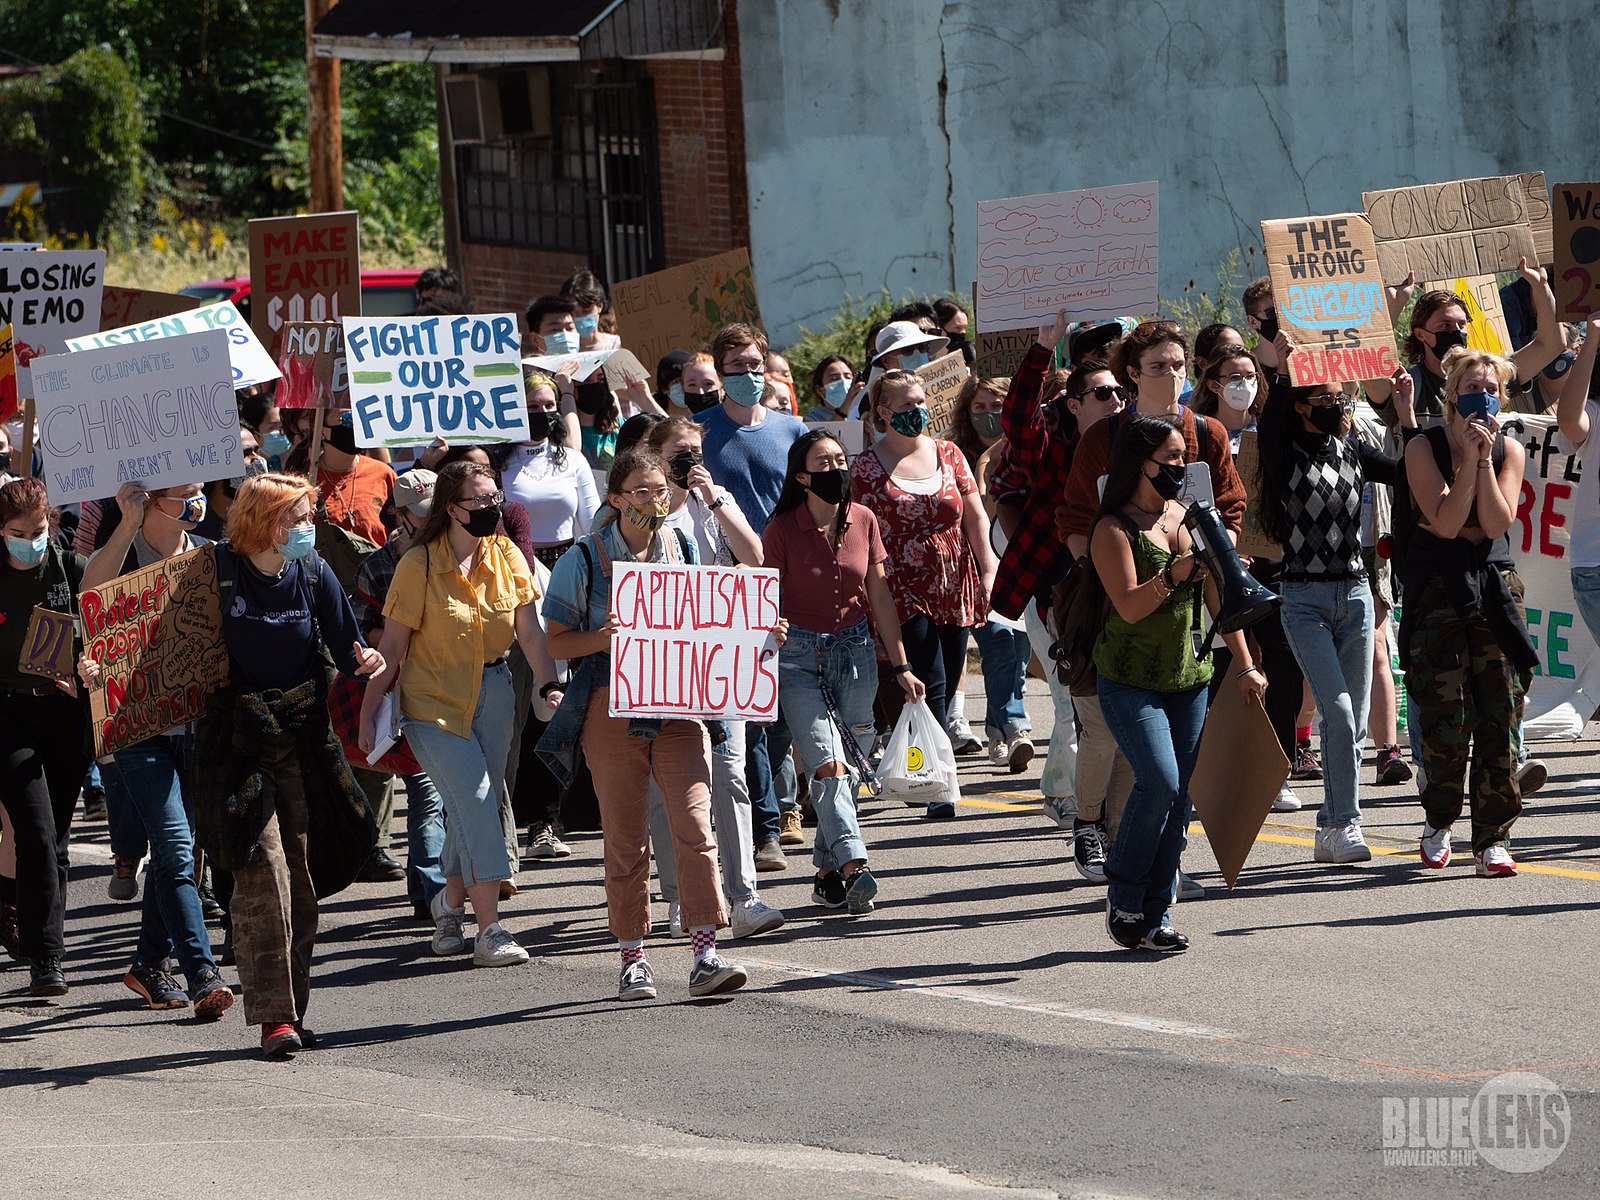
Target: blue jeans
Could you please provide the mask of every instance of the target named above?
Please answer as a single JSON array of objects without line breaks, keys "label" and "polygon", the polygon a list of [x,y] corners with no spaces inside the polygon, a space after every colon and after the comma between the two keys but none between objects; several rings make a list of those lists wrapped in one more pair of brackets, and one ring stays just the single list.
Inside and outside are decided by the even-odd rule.
[{"label": "blue jeans", "polygon": [[483,669],[482,685],[469,736],[465,737],[444,730],[432,722],[405,718],[401,726],[414,754],[440,794],[448,821],[440,859],[443,875],[462,878],[467,886],[511,878],[513,864],[509,861],[500,814],[500,801],[515,723],[514,693],[509,667],[503,662]]},{"label": "blue jeans", "polygon": [[1055,638],[1049,631],[1035,604],[1030,601],[1026,607],[1023,618],[1030,646],[1043,668],[1050,691],[1054,719],[1040,785],[1044,797],[1060,799],[1075,796],[1077,792],[1079,742],[1072,699],[1066,686],[1060,682],[1050,651]]},{"label": "blue jeans", "polygon": [[[870,749],[874,734],[873,700],[878,688],[877,666],[866,622],[836,635],[824,635],[792,626],[780,653],[780,695],[801,767],[812,776],[811,794],[818,821],[812,859],[819,871],[837,870],[849,862],[868,859],[860,829],[855,800],[857,780],[840,732],[825,709],[821,687],[826,680],[840,715],[860,748]],[[848,769],[845,775],[817,778],[814,772],[829,762],[843,763]]]},{"label": "blue jeans", "polygon": [[1098,692],[1106,722],[1133,769],[1135,779],[1106,866],[1110,907],[1125,913],[1143,913],[1147,932],[1164,924],[1175,893],[1176,876],[1186,837],[1190,810],[1189,781],[1195,764],[1206,711],[1207,690],[1204,686],[1183,692],[1163,693],[1114,683],[1102,675],[1098,682]]},{"label": "blue jeans", "polygon": [[1335,828],[1360,820],[1359,781],[1372,679],[1374,605],[1367,580],[1283,582],[1281,615],[1284,631],[1317,704],[1324,779],[1324,799],[1317,818],[1318,829]]},{"label": "blue jeans", "polygon": [[149,848],[142,824],[132,802],[120,790],[109,787],[99,763],[93,760],[85,777],[83,788],[100,787],[105,791],[110,848],[115,856],[136,862],[145,857]]},{"label": "blue jeans", "polygon": [[1024,699],[1025,682],[1031,649],[1027,634],[991,620],[973,630],[980,653],[985,690],[985,727],[988,739],[1009,738],[1031,730]]},{"label": "blue jeans", "polygon": [[150,851],[135,962],[155,966],[175,954],[192,990],[198,983],[201,971],[215,966],[194,876],[193,825],[186,789],[188,777],[179,738],[159,735],[116,752],[113,761],[102,766],[102,777],[109,795],[135,816],[141,837],[148,837]]},{"label": "blue jeans", "polygon": [[407,792],[407,862],[406,877],[408,898],[416,905],[427,906],[445,886],[445,877],[440,864],[446,833],[442,801],[438,791],[427,774],[423,772],[402,777]]}]

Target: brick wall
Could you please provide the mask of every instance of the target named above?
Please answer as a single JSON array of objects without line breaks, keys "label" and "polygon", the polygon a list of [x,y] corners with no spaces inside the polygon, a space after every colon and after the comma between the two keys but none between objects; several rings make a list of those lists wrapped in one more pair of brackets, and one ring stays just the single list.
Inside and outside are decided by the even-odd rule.
[{"label": "brick wall", "polygon": [[465,285],[479,312],[514,311],[520,315],[535,297],[554,292],[573,272],[587,265],[579,254],[497,246],[463,242],[461,246],[461,269]]}]

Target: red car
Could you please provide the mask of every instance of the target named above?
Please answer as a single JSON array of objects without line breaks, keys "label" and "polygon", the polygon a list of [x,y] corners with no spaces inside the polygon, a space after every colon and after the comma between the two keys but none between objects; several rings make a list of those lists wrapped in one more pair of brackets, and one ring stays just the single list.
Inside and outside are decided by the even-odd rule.
[{"label": "red car", "polygon": [[[361,273],[362,295],[362,316],[399,316],[414,314],[417,305],[415,286],[421,272],[415,269],[365,271]],[[198,297],[208,304],[231,300],[248,322],[250,318],[250,301],[251,283],[249,277],[234,277],[203,281],[181,288],[180,294]]]}]

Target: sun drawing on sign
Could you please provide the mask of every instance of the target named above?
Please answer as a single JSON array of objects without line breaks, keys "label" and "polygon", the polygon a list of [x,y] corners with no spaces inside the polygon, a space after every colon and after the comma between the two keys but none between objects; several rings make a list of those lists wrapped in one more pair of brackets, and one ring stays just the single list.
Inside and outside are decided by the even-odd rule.
[{"label": "sun drawing on sign", "polygon": [[1095,196],[1087,196],[1079,199],[1074,206],[1073,219],[1081,229],[1096,229],[1104,222],[1106,214],[1104,204]]}]

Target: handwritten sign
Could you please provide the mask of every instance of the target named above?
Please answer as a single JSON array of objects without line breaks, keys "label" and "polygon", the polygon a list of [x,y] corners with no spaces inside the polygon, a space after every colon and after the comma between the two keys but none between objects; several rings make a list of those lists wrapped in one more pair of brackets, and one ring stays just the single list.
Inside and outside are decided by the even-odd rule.
[{"label": "handwritten sign", "polygon": [[1279,318],[1297,347],[1289,362],[1291,379],[1296,386],[1388,377],[1399,365],[1372,226],[1361,213],[1262,221],[1263,243]]},{"label": "handwritten sign", "polygon": [[611,291],[622,342],[645,362],[654,364],[673,347],[694,351],[702,349],[721,325],[742,322],[760,326],[760,315],[748,250],[740,249],[618,283]]},{"label": "handwritten sign", "polygon": [[356,440],[359,446],[406,445],[442,437],[453,444],[483,444],[526,441],[528,437],[528,419],[516,316],[509,314],[412,317],[345,317],[343,321]]},{"label": "handwritten sign", "polygon": [[779,620],[779,574],[775,570],[617,563],[613,572],[612,609],[621,628],[612,639],[609,711],[612,716],[721,717],[770,721],[778,704],[778,648],[772,634]]},{"label": "handwritten sign", "polygon": [[956,401],[970,374],[961,351],[955,351],[934,360],[917,369],[915,373],[921,381],[930,414],[929,431],[938,435],[949,428]]},{"label": "handwritten sign", "polygon": [[1236,471],[1246,490],[1247,504],[1236,546],[1240,556],[1274,559],[1282,558],[1282,548],[1267,538],[1261,529],[1259,521],[1259,499],[1258,495],[1259,451],[1256,431],[1246,430],[1241,433],[1239,448],[1234,458]]},{"label": "handwritten sign", "polygon": [[1154,311],[1157,306],[1158,183],[1152,182],[979,202],[978,207],[978,325],[987,331],[1035,327],[1062,308],[1079,320]]},{"label": "handwritten sign", "polygon": [[279,370],[235,306],[229,300],[164,317],[115,329],[67,339],[66,348],[74,352],[100,347],[124,346],[212,330],[224,330],[233,388],[239,389],[280,378]]},{"label": "handwritten sign", "polygon": [[10,421],[16,416],[19,406],[15,348],[11,325],[0,326],[0,422]]},{"label": "handwritten sign", "polygon": [[1497,278],[1491,275],[1421,283],[1420,290],[1449,290],[1459,297],[1468,314],[1468,324],[1466,332],[1468,348],[1508,356],[1512,349]]},{"label": "handwritten sign", "polygon": [[278,408],[347,408],[350,404],[348,373],[342,324],[329,322],[292,322],[284,324],[278,367],[283,374],[275,394],[275,403]]},{"label": "handwritten sign", "polygon": [[198,308],[202,302],[201,298],[188,295],[106,285],[103,290],[99,329],[105,330],[147,322]]},{"label": "handwritten sign", "polygon": [[75,620],[71,614],[35,606],[25,634],[22,653],[18,665],[20,672],[56,680],[76,679],[76,656],[74,650]]},{"label": "handwritten sign", "polygon": [[1519,259],[1525,257],[1531,266],[1539,261],[1539,252],[1530,220],[1539,214],[1530,205],[1528,184],[1519,175],[1460,180],[1363,193],[1363,206],[1375,232],[1382,278],[1395,285],[1413,271],[1418,279],[1482,275],[1517,269]]},{"label": "handwritten sign", "polygon": [[215,547],[205,546],[119,577],[80,594],[85,656],[101,664],[100,682],[88,690],[97,758],[193,721],[203,714],[205,696],[229,680],[229,654],[223,641]]},{"label": "handwritten sign", "polygon": [[1522,186],[1529,223],[1533,233],[1539,263],[1548,265],[1554,262],[1553,216],[1550,191],[1543,171],[1520,174],[1517,178]]},{"label": "handwritten sign", "polygon": [[1015,374],[1027,352],[1037,339],[1034,332],[1022,329],[990,332],[978,332],[975,343],[976,357],[975,369],[981,378],[996,377],[1008,377]]},{"label": "handwritten sign", "polygon": [[361,314],[358,212],[347,211],[286,217],[252,219],[248,225],[251,272],[251,324],[257,336],[275,358],[280,352],[283,327],[288,323],[336,321]]},{"label": "handwritten sign", "polygon": [[24,400],[34,395],[29,364],[36,357],[64,352],[73,336],[92,333],[99,328],[105,258],[104,250],[77,251],[25,251],[0,255],[0,325],[12,325],[19,394]]},{"label": "handwritten sign", "polygon": [[1600,272],[1600,183],[1564,183],[1555,185],[1554,214],[1554,272],[1552,283],[1556,295],[1557,313],[1565,321],[1582,323],[1592,311],[1600,310],[1600,292],[1595,289]]},{"label": "handwritten sign", "polygon": [[236,477],[242,472],[238,414],[227,353],[228,332],[218,329],[141,343],[85,350],[36,360],[38,439],[50,503],[61,504],[111,497],[123,482],[140,481],[150,489]]},{"label": "handwritten sign", "polygon": [[620,391],[636,382],[649,382],[652,378],[652,373],[642,365],[632,352],[623,347],[612,352],[605,361],[603,369],[607,383],[613,392]]}]

